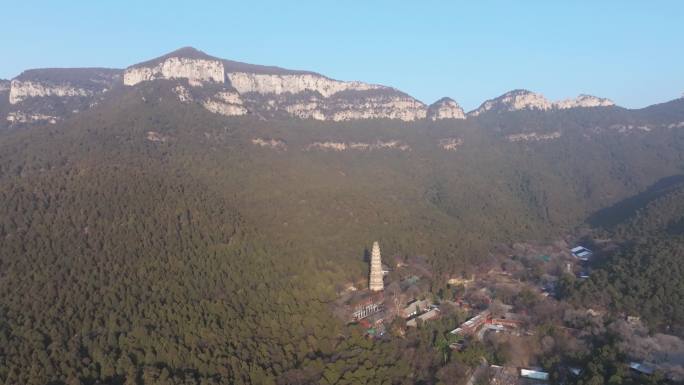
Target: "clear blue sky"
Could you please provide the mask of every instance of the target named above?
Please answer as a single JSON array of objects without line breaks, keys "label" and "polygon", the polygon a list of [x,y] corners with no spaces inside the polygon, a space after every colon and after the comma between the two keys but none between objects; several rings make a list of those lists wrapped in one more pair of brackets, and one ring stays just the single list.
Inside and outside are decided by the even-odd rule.
[{"label": "clear blue sky", "polygon": [[0,78],[12,78],[27,68],[87,66],[124,67],[190,45],[216,56],[258,64],[273,64],[288,68],[313,70],[337,79],[365,81],[393,86],[429,103],[443,96],[451,96],[468,109],[513,88],[526,88],[556,99],[589,93],[611,98],[625,107],[639,107],[680,97],[684,91],[684,1],[555,1],[380,1],[244,1],[240,2],[162,1],[52,1],[8,0],[0,4],[3,17],[0,23]]}]

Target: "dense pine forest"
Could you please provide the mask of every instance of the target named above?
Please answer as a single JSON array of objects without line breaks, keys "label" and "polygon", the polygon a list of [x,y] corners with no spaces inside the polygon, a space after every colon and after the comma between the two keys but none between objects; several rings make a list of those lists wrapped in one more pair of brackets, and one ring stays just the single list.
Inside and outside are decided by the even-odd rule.
[{"label": "dense pine forest", "polygon": [[[682,173],[684,132],[666,129],[625,133],[591,130],[626,120],[684,120],[680,101],[670,113],[647,110],[635,115],[618,108],[555,112],[524,111],[467,121],[402,123],[389,120],[331,123],[296,120],[270,121],[215,116],[195,105],[177,104],[164,81],[143,87],[113,91],[113,96],[101,105],[57,124],[1,132],[0,142],[0,381],[9,384],[456,384],[487,355],[490,362],[505,362],[506,348],[475,343],[462,352],[450,352],[446,334],[465,319],[457,310],[393,339],[373,341],[332,314],[331,305],[341,287],[354,283],[363,287],[368,268],[362,256],[373,240],[382,240],[385,256],[424,256],[435,275],[434,293],[450,275],[466,275],[496,257],[491,252],[496,246],[522,240],[552,240],[575,230],[596,212],[642,191],[662,178]],[[613,227],[596,230],[622,244],[621,251],[601,261],[588,281],[567,283],[565,296],[569,302],[641,315],[653,329],[682,335],[684,316],[681,264],[684,190],[679,184]],[[370,142],[396,139],[411,146],[408,151],[328,152],[307,148],[314,141]],[[562,127],[564,135],[555,141],[509,142],[506,135],[522,131],[554,131]],[[288,146],[280,151],[253,145],[252,138],[276,138]],[[437,150],[440,138],[460,137],[464,144],[455,151]],[[562,340],[551,327],[539,336]],[[586,364],[591,355],[574,358]],[[604,344],[600,354],[613,354]],[[151,130],[161,140],[149,140]]]},{"label": "dense pine forest", "polygon": [[669,179],[667,185],[654,191],[648,191],[608,210],[606,214],[621,214],[616,223],[613,216],[601,230],[601,235],[612,238],[621,246],[606,258],[595,263],[597,270],[587,281],[577,285],[572,290],[571,297],[580,303],[591,306],[600,306],[624,313],[642,316],[653,329],[684,336],[684,286],[684,273],[681,262],[684,257],[684,185],[680,177]]}]

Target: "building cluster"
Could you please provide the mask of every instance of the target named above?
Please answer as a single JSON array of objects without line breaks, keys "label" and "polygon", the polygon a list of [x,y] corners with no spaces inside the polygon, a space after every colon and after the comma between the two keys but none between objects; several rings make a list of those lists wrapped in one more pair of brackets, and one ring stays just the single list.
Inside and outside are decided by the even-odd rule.
[{"label": "building cluster", "polygon": [[[516,313],[506,312],[502,317],[495,317],[489,310],[485,310],[464,322],[449,333],[455,336],[460,337],[470,336],[480,340],[486,331],[500,332],[512,332],[521,328],[524,323],[520,317]],[[459,350],[463,347],[463,343],[459,341],[452,344],[452,349]]]},{"label": "building cluster", "polygon": [[490,365],[488,372],[488,380],[490,385],[543,385],[549,383],[549,373],[544,371],[540,368],[522,368],[508,367],[496,365]]}]

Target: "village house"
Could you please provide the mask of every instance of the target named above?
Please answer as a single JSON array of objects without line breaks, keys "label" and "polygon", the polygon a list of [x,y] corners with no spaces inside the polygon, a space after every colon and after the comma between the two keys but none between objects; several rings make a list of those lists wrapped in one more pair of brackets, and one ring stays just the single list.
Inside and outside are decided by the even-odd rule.
[{"label": "village house", "polygon": [[430,303],[427,299],[419,300],[414,299],[406,304],[406,305],[401,311],[401,316],[407,319],[422,313],[428,309]]},{"label": "village house", "polygon": [[434,308],[425,313],[424,313],[417,317],[409,320],[407,321],[406,326],[411,327],[416,327],[417,325],[417,320],[419,319],[423,321],[423,322],[431,320],[436,318],[439,317],[440,313],[439,309],[435,308]]}]

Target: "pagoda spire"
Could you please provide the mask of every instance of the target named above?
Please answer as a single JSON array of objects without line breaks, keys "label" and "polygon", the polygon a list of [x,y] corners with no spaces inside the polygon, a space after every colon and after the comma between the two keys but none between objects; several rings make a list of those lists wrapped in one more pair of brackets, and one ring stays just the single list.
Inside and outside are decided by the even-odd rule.
[{"label": "pagoda spire", "polygon": [[369,288],[372,291],[381,291],[384,289],[383,276],[381,256],[379,244],[376,240],[373,244],[371,256]]}]

